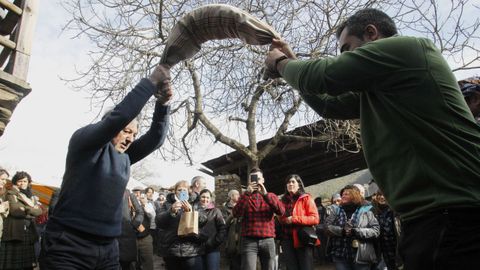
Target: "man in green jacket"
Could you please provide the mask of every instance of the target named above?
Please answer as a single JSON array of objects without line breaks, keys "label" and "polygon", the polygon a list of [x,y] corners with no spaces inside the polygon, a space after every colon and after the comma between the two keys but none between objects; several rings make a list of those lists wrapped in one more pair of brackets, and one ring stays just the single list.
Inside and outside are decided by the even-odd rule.
[{"label": "man in green jacket", "polygon": [[373,9],[359,10],[339,27],[337,34],[341,56],[305,61],[297,60],[287,43],[275,39],[266,61],[269,73],[281,76],[293,87],[299,91],[309,106],[325,118],[344,119],[360,119],[363,148],[368,167],[394,210],[403,218],[401,252],[406,269],[461,269],[476,265],[480,249],[480,158],[480,130],[467,106],[449,66],[432,42],[423,38],[397,36],[397,29],[392,19],[383,12]]}]

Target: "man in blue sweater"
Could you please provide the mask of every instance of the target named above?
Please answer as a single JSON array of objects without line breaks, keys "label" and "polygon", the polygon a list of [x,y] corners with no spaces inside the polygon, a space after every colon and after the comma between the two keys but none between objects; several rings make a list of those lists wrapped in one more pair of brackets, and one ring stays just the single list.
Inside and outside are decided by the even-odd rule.
[{"label": "man in blue sweater", "polygon": [[[40,262],[41,269],[119,269],[117,236],[121,235],[122,199],[130,174],[130,166],[142,159],[163,145],[168,128],[169,110],[168,102],[172,95],[169,68],[160,64],[148,78],[143,80],[110,112],[105,115],[102,120],[79,129],[72,136],[69,143],[66,161],[66,168],[57,204],[49,221],[43,238]],[[155,94],[157,98],[150,128],[144,135],[135,140],[138,130],[136,118],[146,103]]]}]

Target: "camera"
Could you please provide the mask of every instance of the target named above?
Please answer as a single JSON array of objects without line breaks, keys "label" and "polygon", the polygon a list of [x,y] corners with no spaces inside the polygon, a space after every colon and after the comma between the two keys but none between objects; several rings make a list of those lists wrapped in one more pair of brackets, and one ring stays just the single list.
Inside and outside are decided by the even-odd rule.
[{"label": "camera", "polygon": [[250,182],[254,183],[258,183],[258,175],[256,174],[251,174],[250,177]]}]

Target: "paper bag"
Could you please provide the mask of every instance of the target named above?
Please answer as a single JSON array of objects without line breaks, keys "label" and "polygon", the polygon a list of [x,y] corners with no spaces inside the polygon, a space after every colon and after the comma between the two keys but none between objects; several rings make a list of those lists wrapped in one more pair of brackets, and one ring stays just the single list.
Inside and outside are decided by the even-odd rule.
[{"label": "paper bag", "polygon": [[183,212],[181,216],[178,228],[178,233],[177,231],[178,236],[184,236],[197,235],[198,233],[198,211],[190,211],[188,212]]}]

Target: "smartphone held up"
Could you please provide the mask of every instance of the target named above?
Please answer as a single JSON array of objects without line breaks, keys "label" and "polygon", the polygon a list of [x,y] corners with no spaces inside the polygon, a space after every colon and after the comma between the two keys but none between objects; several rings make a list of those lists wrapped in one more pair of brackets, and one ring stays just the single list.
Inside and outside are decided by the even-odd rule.
[{"label": "smartphone held up", "polygon": [[256,174],[251,174],[250,177],[250,181],[251,183],[255,183],[258,184],[258,175]]},{"label": "smartphone held up", "polygon": [[188,201],[189,197],[188,192],[186,191],[181,191],[179,195],[179,198],[177,198],[181,201]]}]

